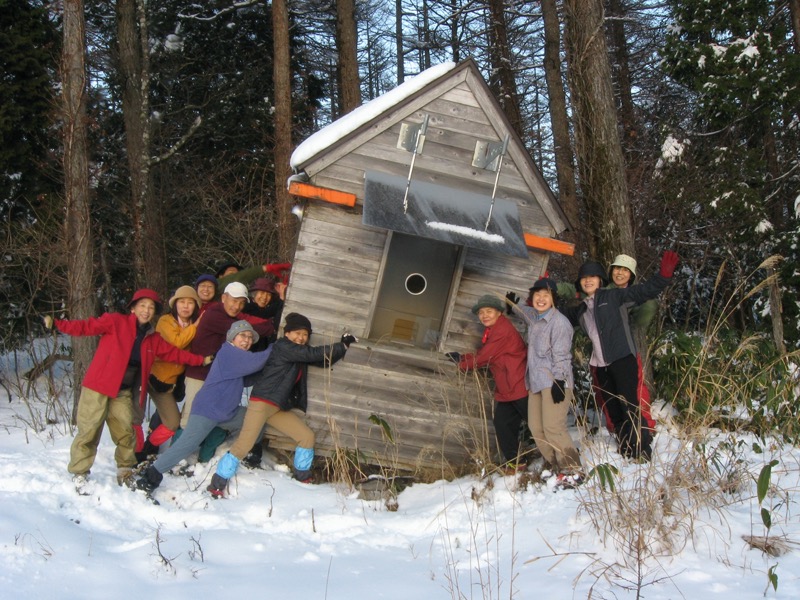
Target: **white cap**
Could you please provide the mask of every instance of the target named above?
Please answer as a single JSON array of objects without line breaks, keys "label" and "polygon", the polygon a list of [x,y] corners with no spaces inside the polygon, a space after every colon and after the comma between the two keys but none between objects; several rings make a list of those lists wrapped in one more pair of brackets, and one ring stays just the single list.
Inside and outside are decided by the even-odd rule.
[{"label": "white cap", "polygon": [[234,298],[248,298],[248,292],[247,288],[243,283],[237,282],[232,282],[226,286],[223,293],[227,294]]}]

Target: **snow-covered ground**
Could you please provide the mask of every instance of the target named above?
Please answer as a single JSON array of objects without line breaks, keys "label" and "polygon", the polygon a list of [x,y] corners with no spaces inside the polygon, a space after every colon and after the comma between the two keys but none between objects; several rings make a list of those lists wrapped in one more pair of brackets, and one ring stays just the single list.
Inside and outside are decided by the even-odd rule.
[{"label": "snow-covered ground", "polygon": [[[718,503],[687,515],[665,515],[676,531],[688,527],[673,552],[636,564],[622,548],[627,526],[598,533],[600,482],[594,477],[578,490],[554,491],[540,484],[521,484],[513,477],[474,477],[412,485],[399,493],[397,511],[388,511],[383,502],[358,499],[358,493],[332,484],[308,485],[293,481],[288,470],[267,453],[263,470],[239,470],[228,499],[213,500],[204,489],[216,463],[197,466],[193,477],[167,476],[155,495],[161,505],[154,505],[141,493],[116,486],[111,439],[105,433],[93,471],[94,493],[78,496],[66,470],[71,439],[63,424],[49,425],[37,433],[30,426],[32,409],[43,415],[43,404],[30,391],[27,404],[18,396],[12,356],[0,357],[0,536],[0,598],[111,598],[120,597],[185,599],[270,597],[315,599],[390,598],[636,598],[637,571],[642,584],[641,597],[650,600],[685,598],[800,598],[800,511],[797,494],[800,483],[800,451],[774,447],[763,454],[754,452],[751,439],[745,439],[737,455],[751,475],[725,506]],[[608,437],[601,433],[585,453],[591,463],[601,458],[621,469],[614,479],[619,490],[641,485],[682,446],[664,427],[657,438],[654,466],[627,464],[609,448]],[[749,547],[741,536],[764,534],[754,479],[772,457],[780,461],[772,473],[773,489],[763,503],[772,512],[772,535],[788,540],[788,553],[776,558]],[[777,591],[768,585],[770,568],[777,577]],[[660,542],[651,532],[646,542],[651,549]],[[34,388],[44,397],[44,380]]]}]

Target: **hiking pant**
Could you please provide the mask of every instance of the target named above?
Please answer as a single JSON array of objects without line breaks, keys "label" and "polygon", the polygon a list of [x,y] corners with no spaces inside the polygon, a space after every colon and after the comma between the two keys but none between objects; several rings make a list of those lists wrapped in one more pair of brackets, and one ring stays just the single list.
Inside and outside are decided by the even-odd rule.
[{"label": "hiking pant", "polygon": [[522,421],[528,418],[528,396],[513,401],[495,402],[493,421],[499,448],[506,462],[516,462],[519,455],[519,445],[520,429]]},{"label": "hiking pant", "polygon": [[300,448],[313,449],[315,441],[315,434],[303,421],[298,415],[291,411],[283,411],[277,406],[268,402],[251,399],[248,403],[242,428],[236,440],[230,449],[230,453],[240,460],[244,458],[250,451],[255,443],[262,437],[265,425],[269,425],[285,435],[293,439]]},{"label": "hiking pant", "polygon": [[107,423],[112,440],[116,446],[115,457],[117,468],[131,468],[137,464],[134,452],[135,440],[132,424],[132,393],[130,389],[121,390],[116,398],[112,398],[82,386],[77,413],[77,432],[70,449],[70,461],[67,470],[73,474],[88,474],[94,462],[105,422]]},{"label": "hiking pant", "polygon": [[562,472],[580,469],[581,464],[579,454],[568,431],[567,424],[567,417],[574,397],[572,389],[565,389],[565,399],[559,403],[553,402],[551,388],[546,388],[537,393],[529,392],[528,403],[528,424],[535,442],[543,457],[553,468]]},{"label": "hiking pant", "polygon": [[181,416],[177,403],[173,394],[174,385],[169,387],[169,391],[163,392],[155,390],[151,384],[148,390],[162,424],[169,430],[174,431],[180,426]]},{"label": "hiking pant", "polygon": [[186,458],[198,449],[203,441],[216,426],[230,433],[234,433],[241,430],[246,409],[240,406],[233,417],[229,421],[219,422],[197,414],[190,415],[188,422],[181,435],[170,446],[166,451],[159,455],[153,465],[162,474],[168,471],[182,460]]},{"label": "hiking pant", "polygon": [[596,371],[597,382],[605,401],[604,407],[614,425],[614,430],[618,440],[620,453],[629,458],[650,458],[652,438],[652,434],[643,417],[638,398],[639,381],[638,374],[638,363],[635,355],[631,354],[604,367],[598,367]]},{"label": "hiking pant", "polygon": [[193,378],[187,377],[185,379],[185,391],[184,404],[181,412],[180,425],[181,428],[186,429],[190,415],[193,402],[195,397],[205,381]]},{"label": "hiking pant", "polygon": [[[650,393],[644,379],[641,355],[637,355],[638,377],[638,389],[637,396],[642,416],[647,426],[651,431],[655,430],[656,423],[651,413],[651,402]],[[597,406],[605,419],[607,429],[613,434],[615,431],[614,424],[605,406],[605,399],[603,395],[603,390],[600,388],[597,377],[597,367],[590,366],[592,377],[592,388]]]}]

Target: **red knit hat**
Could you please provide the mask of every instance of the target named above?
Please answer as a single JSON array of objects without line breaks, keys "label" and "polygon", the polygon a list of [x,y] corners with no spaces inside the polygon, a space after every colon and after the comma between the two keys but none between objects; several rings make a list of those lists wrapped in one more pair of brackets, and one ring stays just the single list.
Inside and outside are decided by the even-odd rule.
[{"label": "red knit hat", "polygon": [[160,297],[154,290],[146,288],[141,288],[135,292],[131,300],[127,305],[127,309],[131,309],[140,299],[150,299],[155,303],[157,312],[160,313],[162,310],[162,303]]}]

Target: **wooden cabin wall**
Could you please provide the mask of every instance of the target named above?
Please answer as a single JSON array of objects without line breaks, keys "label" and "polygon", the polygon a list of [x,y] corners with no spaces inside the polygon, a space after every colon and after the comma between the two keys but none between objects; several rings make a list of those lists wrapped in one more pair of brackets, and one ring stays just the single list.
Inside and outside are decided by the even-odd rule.
[{"label": "wooden cabin wall", "polygon": [[[390,114],[370,128],[362,140],[344,140],[330,151],[337,157],[324,156],[304,168],[312,184],[355,194],[359,200],[353,210],[310,200],[300,229],[284,314],[299,312],[308,316],[314,329],[312,345],[335,341],[347,330],[362,338],[333,369],[310,369],[308,422],[317,435],[317,451],[329,455],[338,449],[357,450],[368,462],[393,467],[442,469],[442,476],[454,475],[459,464],[496,458],[495,436],[491,422],[493,397],[483,373],[463,373],[440,353],[380,340],[364,340],[377,290],[389,232],[362,225],[365,171],[376,170],[407,178],[411,154],[396,148],[402,121],[419,123],[429,114],[428,134],[422,154],[417,156],[412,179],[491,195],[496,173],[471,166],[476,141],[501,141],[487,115],[469,85],[463,81],[443,92],[439,87],[412,100],[404,115]],[[482,328],[470,309],[481,295],[491,293],[502,299],[510,289],[522,296],[546,268],[547,254],[530,251],[527,259],[465,248],[458,286],[444,326],[443,351],[473,352],[479,344]],[[504,162],[496,197],[516,202],[524,232],[550,237],[554,230],[521,170],[528,166],[518,165],[508,156]],[[293,442],[269,430],[274,445],[292,449]],[[517,317],[513,320],[521,331],[525,326]],[[392,440],[381,424],[387,423]]]},{"label": "wooden cabin wall", "polygon": [[[459,466],[479,458],[491,460],[496,452],[491,415],[493,399],[484,373],[462,373],[439,352],[394,345],[380,340],[361,339],[332,370],[310,368],[308,422],[317,435],[317,448],[322,455],[330,455],[337,449],[358,450],[367,462],[407,469],[444,469],[443,476],[457,474]],[[362,226],[359,211],[312,202],[307,206],[297,245],[284,314],[296,311],[308,316],[314,329],[311,344],[335,342],[345,330],[364,338],[387,237],[386,231]],[[473,351],[479,343],[482,328],[470,310],[477,298],[487,292],[503,297],[508,289],[523,293],[542,271],[544,255],[532,252],[529,260],[467,249],[446,335],[446,350]],[[273,431],[267,433],[277,447],[293,448],[293,442]],[[388,424],[391,441],[381,423]]]}]

